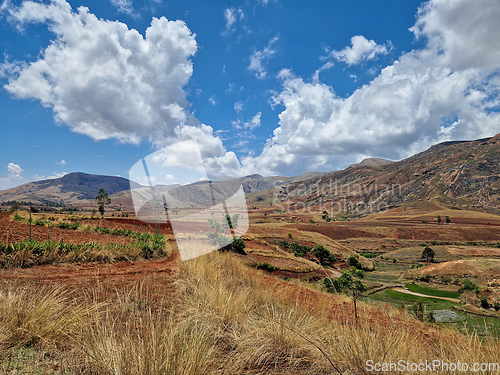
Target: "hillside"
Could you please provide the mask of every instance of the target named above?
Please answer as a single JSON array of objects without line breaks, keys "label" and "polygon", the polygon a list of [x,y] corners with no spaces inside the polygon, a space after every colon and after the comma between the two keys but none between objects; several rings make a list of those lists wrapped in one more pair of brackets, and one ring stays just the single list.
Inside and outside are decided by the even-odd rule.
[{"label": "hillside", "polygon": [[[130,190],[130,181],[122,177],[97,175],[76,172],[70,173],[60,178],[32,182],[0,192],[0,201],[30,201],[34,203],[61,203],[70,204],[89,199],[93,200],[101,187],[110,195],[126,190]],[[139,188],[143,186],[132,182],[133,186]]]},{"label": "hillside", "polygon": [[[277,201],[287,202],[292,207],[299,203],[311,207],[320,205],[330,210],[332,214],[357,216],[410,202],[430,200],[454,209],[477,209],[500,213],[500,134],[495,137],[473,141],[463,141],[447,142],[436,145],[423,152],[398,162],[381,159],[371,158],[350,166],[345,170],[326,173],[312,172],[293,177],[264,177],[257,174],[226,181],[200,182],[184,186],[172,185],[161,187],[183,206],[182,201],[197,206],[212,205],[212,187],[214,200],[221,201],[232,195],[241,185],[247,195],[249,205],[270,204]],[[132,208],[129,180],[119,177],[93,175],[82,173],[72,173],[60,178],[33,182],[0,192],[0,201],[31,201],[35,203],[49,203],[82,204],[87,200],[93,200],[100,188],[104,188],[110,195],[114,195],[113,203]],[[145,188],[137,184],[132,183],[132,188]]]},{"label": "hillside", "polygon": [[[361,163],[340,171],[330,173],[303,181],[291,183],[282,187],[280,199],[287,202],[292,208],[299,203],[309,206],[321,205],[340,215],[360,216],[366,213],[416,201],[432,201],[456,209],[478,209],[496,213],[500,213],[500,133],[494,137],[472,141],[447,142],[436,145],[423,152],[401,161],[390,163]],[[269,196],[265,193],[252,195],[252,201],[269,200]]]}]

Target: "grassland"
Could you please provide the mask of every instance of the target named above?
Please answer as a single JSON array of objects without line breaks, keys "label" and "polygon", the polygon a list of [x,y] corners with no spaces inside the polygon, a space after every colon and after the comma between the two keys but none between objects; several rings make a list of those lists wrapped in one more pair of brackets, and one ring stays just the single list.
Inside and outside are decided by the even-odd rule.
[{"label": "grassland", "polygon": [[[323,289],[323,278],[348,267],[348,258],[355,255],[354,249],[367,248],[377,256],[365,260],[375,262],[375,271],[365,272],[366,282],[373,285],[406,284],[405,273],[418,263],[423,244],[441,248],[444,257],[448,244],[432,245],[433,239],[406,238],[411,232],[400,225],[381,220],[370,222],[362,221],[295,226],[288,222],[255,224],[244,237],[247,254],[215,253],[181,263],[175,250],[170,254],[139,254],[136,258],[126,255],[138,240],[128,231],[153,234],[154,229],[132,220],[104,220],[83,224],[75,230],[68,228],[51,228],[51,236],[63,238],[74,250],[66,252],[58,250],[48,262],[51,266],[35,266],[42,261],[34,262],[31,269],[16,269],[19,263],[8,263],[0,273],[0,373],[81,374],[333,374],[366,374],[365,361],[395,361],[402,359],[413,362],[437,359],[472,363],[497,362],[500,345],[497,331],[499,319],[482,317],[456,312],[459,318],[447,323],[433,323],[416,320],[411,307],[421,301],[427,311],[452,311],[457,303],[432,297],[458,298],[458,285],[446,285],[442,282],[409,284],[408,290],[430,296],[415,296],[387,289],[363,297],[359,305],[360,320],[356,325],[351,300],[342,294],[328,294]],[[296,242],[302,246],[324,245],[338,259],[323,270],[313,258],[296,257],[279,246],[280,241]],[[85,262],[69,255],[82,250],[85,238],[94,238],[100,253],[115,245],[116,255],[98,263],[83,263],[70,267],[66,262]],[[428,232],[447,233],[450,246],[462,246],[482,229],[467,223],[452,229],[435,225]],[[26,221],[9,222],[9,238],[21,238],[28,234]],[[48,257],[49,252],[43,246],[47,228],[39,226],[33,233],[39,247],[34,253]],[[394,259],[389,255],[405,248],[409,250],[408,254]],[[167,228],[161,228],[167,245],[171,235]],[[66,217],[59,217],[57,222],[79,222]],[[345,238],[346,226],[351,226],[351,237]],[[367,233],[373,233],[376,237],[358,237]],[[498,229],[487,227],[490,236]],[[262,215],[257,208],[251,215]],[[313,278],[302,278],[305,273]]]},{"label": "grassland", "polygon": [[211,373],[272,374],[292,373],[301,374],[364,373],[366,360],[395,361],[401,358],[416,362],[437,357],[451,361],[495,362],[500,345],[495,338],[461,334],[451,329],[429,325],[416,321],[405,311],[385,305],[362,304],[360,324],[354,325],[351,308],[344,297],[314,291],[305,284],[296,286],[270,279],[259,271],[249,271],[234,254],[211,254],[200,259],[182,263],[170,283],[173,289],[155,290],[146,279],[129,288],[120,288],[108,293],[97,285],[92,293],[75,298],[64,286],[46,286],[41,288],[34,285],[3,284],[0,290],[1,354],[1,372],[69,374],[207,374]]}]

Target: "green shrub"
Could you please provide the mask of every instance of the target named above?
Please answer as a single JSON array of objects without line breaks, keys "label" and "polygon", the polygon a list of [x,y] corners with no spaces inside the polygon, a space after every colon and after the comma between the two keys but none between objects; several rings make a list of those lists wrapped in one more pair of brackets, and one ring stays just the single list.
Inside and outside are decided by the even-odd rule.
[{"label": "green shrub", "polygon": [[312,251],[313,255],[317,257],[321,265],[327,264],[331,264],[335,262],[336,260],[335,256],[332,255],[329,250],[324,247],[320,245],[317,245]]},{"label": "green shrub", "polygon": [[473,282],[468,279],[465,279],[463,282],[463,287],[458,290],[461,292],[467,291],[471,291],[475,292],[479,291],[479,287]]},{"label": "green shrub", "polygon": [[57,227],[61,229],[69,229],[70,227],[70,223],[64,222],[62,222],[58,224]]},{"label": "green shrub", "polygon": [[311,251],[311,247],[302,245],[299,245],[298,242],[295,242],[291,244],[291,247],[294,253],[294,256],[299,257],[304,257]]},{"label": "green shrub", "polygon": [[491,306],[490,305],[488,301],[488,298],[486,296],[482,296],[481,298],[480,296],[480,300],[481,306],[482,308],[487,309]]},{"label": "green shrub", "polygon": [[290,243],[287,241],[282,240],[282,241],[279,242],[279,244],[282,248],[286,250],[286,249],[290,248]]},{"label": "green shrub", "polygon": [[254,265],[254,267],[258,269],[263,270],[270,272],[276,271],[277,269],[277,268],[271,265],[267,262],[259,262]]},{"label": "green shrub", "polygon": [[427,282],[426,283],[430,282],[431,278],[432,277],[428,274],[427,274],[420,276],[419,280],[423,282]]},{"label": "green shrub", "polygon": [[355,256],[351,256],[348,260],[349,265],[356,268],[361,270],[362,268],[361,264],[357,258]]},{"label": "green shrub", "polygon": [[232,251],[239,254],[246,255],[246,252],[244,251],[245,245],[244,241],[240,238],[237,238],[233,241],[232,246]]}]

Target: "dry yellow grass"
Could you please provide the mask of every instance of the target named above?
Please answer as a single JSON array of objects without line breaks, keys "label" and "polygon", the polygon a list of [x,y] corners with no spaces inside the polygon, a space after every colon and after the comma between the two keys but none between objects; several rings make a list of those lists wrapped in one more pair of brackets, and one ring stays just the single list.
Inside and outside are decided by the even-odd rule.
[{"label": "dry yellow grass", "polygon": [[[263,278],[259,272],[245,266],[231,253],[214,253],[182,263],[174,284],[176,293],[161,300],[153,298],[153,291],[138,284],[130,289],[118,289],[114,294],[98,295],[103,291],[95,290],[97,295],[75,300],[61,287],[47,287],[42,289],[7,286],[0,287],[0,358],[6,358],[10,346],[39,353],[50,348],[52,357],[61,358],[58,370],[46,373],[124,374],[367,374],[366,361],[393,362],[400,360],[418,363],[427,360],[439,359],[451,362],[486,363],[497,362],[500,345],[496,338],[462,334],[457,331],[437,326],[429,326],[414,320],[404,311],[394,307],[360,304],[360,323],[356,326],[351,318],[351,307],[342,296],[323,294],[302,288],[298,282],[293,286],[276,280],[276,287],[265,288],[273,279]],[[26,373],[36,373],[41,363],[35,361],[31,368],[27,365],[22,369]],[[4,373],[12,372],[12,368],[5,364],[0,368]],[[315,297],[315,301],[308,300],[306,296]]]}]

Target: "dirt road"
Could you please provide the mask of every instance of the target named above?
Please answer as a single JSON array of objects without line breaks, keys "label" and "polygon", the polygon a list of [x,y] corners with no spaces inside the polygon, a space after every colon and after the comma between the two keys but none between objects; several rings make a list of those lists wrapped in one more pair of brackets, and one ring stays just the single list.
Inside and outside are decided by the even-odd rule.
[{"label": "dirt road", "polygon": [[415,292],[410,291],[410,290],[399,288],[395,288],[394,291],[400,292],[406,294],[412,295],[429,298],[445,300],[458,303],[460,302],[460,300],[455,298],[444,297],[427,295]]}]

